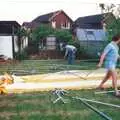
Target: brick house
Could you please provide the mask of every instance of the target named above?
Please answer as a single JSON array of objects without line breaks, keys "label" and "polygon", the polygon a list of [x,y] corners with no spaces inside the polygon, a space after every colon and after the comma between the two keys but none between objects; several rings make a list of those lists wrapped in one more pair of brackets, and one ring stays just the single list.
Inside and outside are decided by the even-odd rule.
[{"label": "brick house", "polygon": [[37,17],[30,22],[24,22],[22,26],[26,27],[27,28],[35,28],[39,26],[41,24],[47,24],[51,26],[53,28],[66,29],[70,29],[72,25],[73,21],[72,20],[63,10],[59,10],[59,11],[52,12],[47,14],[42,15]]},{"label": "brick house", "polygon": [[[34,30],[36,28],[40,26],[40,24],[49,25],[51,28],[58,29],[70,30],[73,22],[71,18],[62,10],[58,10],[60,11],[57,11],[49,13],[42,15],[39,16],[34,19],[30,22],[24,22],[22,26],[26,29]],[[51,36],[46,36],[46,39],[42,40],[44,41],[41,45],[40,43],[40,48],[44,48],[44,49],[40,51],[39,56],[41,58],[56,58],[54,59],[60,58],[62,57],[59,51],[56,51],[56,47],[58,44],[58,43],[55,36],[53,35],[49,35]]]}]

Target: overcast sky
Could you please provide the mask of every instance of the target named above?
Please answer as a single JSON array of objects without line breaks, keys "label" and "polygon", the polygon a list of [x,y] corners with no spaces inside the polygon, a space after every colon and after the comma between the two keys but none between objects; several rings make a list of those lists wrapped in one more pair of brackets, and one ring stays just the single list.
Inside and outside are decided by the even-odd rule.
[{"label": "overcast sky", "polygon": [[25,21],[29,22],[38,16],[44,14],[58,10],[64,10],[68,15],[69,16],[74,20],[81,16],[85,16],[95,14],[97,14],[101,12],[99,6],[99,2],[104,3],[115,3],[119,4],[120,2],[119,0],[0,0],[0,20],[15,20],[19,22],[21,24]]}]

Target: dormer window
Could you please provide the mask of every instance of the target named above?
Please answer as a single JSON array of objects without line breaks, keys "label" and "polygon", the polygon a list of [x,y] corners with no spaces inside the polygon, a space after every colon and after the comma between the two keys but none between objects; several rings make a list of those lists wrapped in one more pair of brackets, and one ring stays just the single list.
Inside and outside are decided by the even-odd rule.
[{"label": "dormer window", "polygon": [[56,21],[52,21],[52,27],[55,28],[56,28]]},{"label": "dormer window", "polygon": [[70,29],[70,23],[68,22],[63,22],[65,23],[61,23],[61,28],[64,29]]}]

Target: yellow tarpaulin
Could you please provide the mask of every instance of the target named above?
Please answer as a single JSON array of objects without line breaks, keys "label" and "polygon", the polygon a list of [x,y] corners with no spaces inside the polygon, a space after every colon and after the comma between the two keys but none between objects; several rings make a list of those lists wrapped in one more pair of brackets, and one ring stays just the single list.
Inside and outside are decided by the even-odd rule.
[{"label": "yellow tarpaulin", "polygon": [[[96,88],[100,83],[105,74],[105,70],[95,70],[91,71],[77,70],[74,70],[70,71],[64,71],[53,73],[45,74],[33,75],[21,76],[17,76],[13,75],[14,80],[14,84],[8,85],[7,84],[6,88],[9,92],[18,93],[24,92],[39,91],[47,91],[52,90],[56,88],[70,89],[73,90],[83,89]],[[110,81],[108,81],[105,85],[106,87],[110,87],[112,82]],[[118,84],[120,84],[119,81]]]}]

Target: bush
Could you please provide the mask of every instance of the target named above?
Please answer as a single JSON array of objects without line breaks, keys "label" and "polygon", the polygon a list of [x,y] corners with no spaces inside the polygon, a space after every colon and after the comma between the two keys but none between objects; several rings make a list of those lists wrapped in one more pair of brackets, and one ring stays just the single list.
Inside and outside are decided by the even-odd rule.
[{"label": "bush", "polygon": [[22,51],[21,53],[17,52],[16,54],[15,52],[15,59],[17,60],[21,60],[19,61],[24,60],[28,58],[28,55],[26,51]]}]

